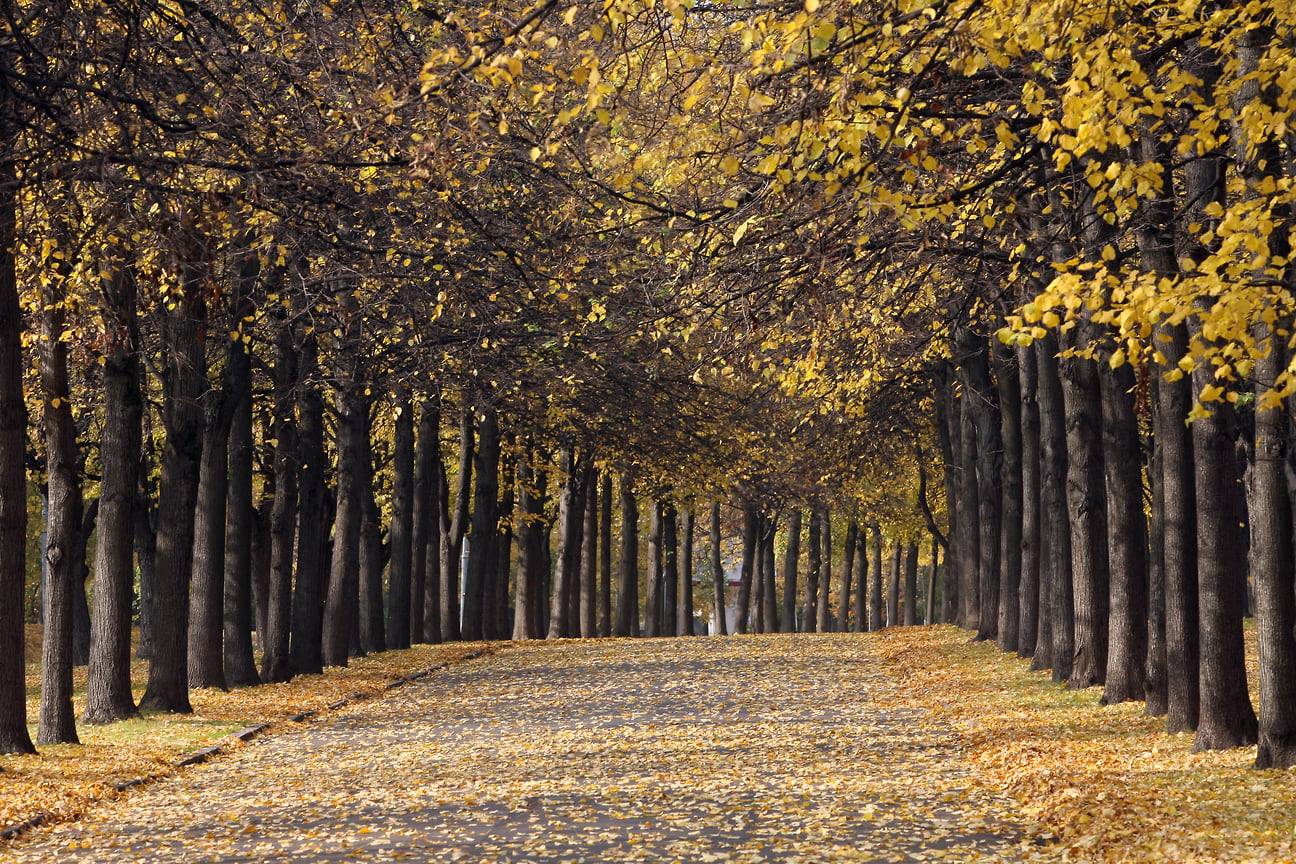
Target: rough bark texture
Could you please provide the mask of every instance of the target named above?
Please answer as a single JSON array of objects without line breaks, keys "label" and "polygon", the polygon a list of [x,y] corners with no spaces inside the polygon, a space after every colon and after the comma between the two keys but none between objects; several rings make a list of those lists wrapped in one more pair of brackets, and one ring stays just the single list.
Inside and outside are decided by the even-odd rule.
[{"label": "rough bark texture", "polygon": [[976,603],[968,607],[967,626],[977,628],[976,640],[996,639],[998,632],[1001,535],[1003,516],[1003,450],[1001,417],[998,396],[990,378],[990,353],[986,341],[967,330],[959,341],[963,352],[962,367],[967,403],[966,410],[970,410],[975,438],[975,478],[978,539]]},{"label": "rough bark texture", "polygon": [[942,582],[942,623],[954,623],[958,620],[960,608],[959,585],[960,548],[959,541],[961,529],[957,522],[959,494],[958,480],[961,464],[960,410],[952,403],[953,373],[947,361],[937,367],[934,388],[938,440],[941,451],[948,527],[948,548]]},{"label": "rough bark texture", "polygon": [[816,620],[818,607],[817,598],[821,565],[822,545],[821,532],[823,528],[819,510],[811,510],[807,541],[807,573],[802,608],[800,632],[816,632],[817,628]]},{"label": "rough bark texture", "polygon": [[850,632],[850,602],[855,560],[855,549],[858,537],[858,523],[853,519],[848,522],[846,531],[837,606],[839,619],[836,628],[836,632]]},{"label": "rough bark texture", "polygon": [[695,520],[694,513],[691,507],[684,510],[681,518],[680,557],[680,591],[678,636],[694,636],[694,605],[693,601],[694,579],[694,542]]},{"label": "rough bark texture", "polygon": [[594,638],[598,636],[597,624],[598,594],[598,519],[599,513],[598,476],[591,460],[586,469],[585,483],[586,495],[580,559],[580,637],[585,638]]},{"label": "rough bark texture", "polygon": [[543,492],[544,474],[533,470],[535,455],[529,440],[523,444],[517,465],[518,513],[517,535],[518,555],[512,638],[517,641],[537,638],[537,632],[533,626],[535,618],[534,607],[538,591],[536,587],[541,578],[540,572],[543,517]]},{"label": "rough bark texture", "polygon": [[391,549],[388,581],[387,642],[393,650],[410,647],[410,630],[413,514],[414,498],[415,428],[413,408],[408,392],[402,388],[396,392],[394,411],[394,432],[392,512],[390,530]]},{"label": "rough bark texture", "polygon": [[858,530],[855,547],[855,578],[857,583],[854,598],[854,615],[851,628],[851,632],[864,632],[868,626],[868,579],[867,546],[866,538],[863,530]]},{"label": "rough bark texture", "polygon": [[677,510],[673,504],[667,504],[663,507],[661,529],[662,543],[661,554],[662,576],[661,635],[673,637],[678,635],[678,603],[679,583]]},{"label": "rough bark texture", "polygon": [[261,678],[266,682],[284,682],[292,676],[289,658],[291,620],[292,576],[297,498],[297,433],[293,400],[293,391],[299,380],[298,356],[294,346],[291,325],[283,320],[276,335],[274,381],[274,496],[270,519],[270,573]]},{"label": "rough bark texture", "polygon": [[900,625],[899,608],[899,602],[903,549],[902,544],[897,541],[894,546],[892,558],[889,570],[886,591],[886,621],[888,628]]},{"label": "rough bark texture", "polygon": [[994,343],[994,363],[1002,433],[1002,474],[1001,507],[1002,521],[1000,538],[997,621],[997,646],[1004,652],[1016,652],[1019,646],[1020,614],[1020,587],[1022,572],[1023,515],[1024,501],[1022,417],[1018,358],[995,338]]},{"label": "rough bark texture", "polygon": [[367,396],[362,402],[359,417],[359,439],[357,449],[357,488],[360,501],[361,524],[359,554],[359,626],[360,654],[377,653],[386,650],[385,619],[383,597],[383,555],[380,516],[376,500],[371,414],[372,398]]},{"label": "rough bark texture", "polygon": [[833,630],[829,603],[832,580],[832,531],[831,512],[826,508],[821,514],[822,525],[821,536],[823,547],[818,584],[816,622],[815,632],[825,633]]},{"label": "rough bark texture", "polygon": [[[1047,603],[1048,619],[1041,621],[1040,635],[1032,668],[1052,668],[1055,683],[1070,679],[1074,649],[1074,612],[1071,569],[1071,536],[1066,500],[1066,480],[1068,473],[1067,432],[1056,336],[1051,333],[1036,342],[1041,426],[1041,547],[1048,550],[1041,572],[1041,606]],[[1044,643],[1046,632],[1051,638]]]},{"label": "rough bark texture", "polygon": [[230,359],[234,370],[231,375],[234,408],[229,439],[227,506],[227,523],[223,606],[222,613],[224,665],[227,683],[233,687],[251,686],[259,682],[252,642],[252,543],[255,516],[253,502],[254,444],[253,432],[251,359],[244,344],[240,342],[240,353]]},{"label": "rough bark texture", "polygon": [[1017,653],[1021,658],[1033,658],[1039,636],[1041,591],[1040,572],[1042,559],[1041,538],[1040,487],[1041,482],[1040,423],[1037,388],[1038,374],[1035,345],[1018,348],[1018,359],[1021,417],[1022,515],[1020,595]]},{"label": "rough bark texture", "polygon": [[917,625],[916,606],[918,566],[918,544],[911,542],[906,549],[902,591],[903,607],[903,623],[907,626]]},{"label": "rough bark texture", "polygon": [[[560,471],[563,478],[559,498],[558,546],[555,561],[552,598],[546,639],[567,638],[571,626],[569,621],[570,599],[568,595],[579,576],[579,559],[576,549],[572,548],[573,541],[579,543],[580,532],[578,526],[583,520],[580,468],[575,462],[572,447],[563,447],[560,456]],[[654,624],[650,615],[650,627]],[[652,631],[647,635],[657,635]]]},{"label": "rough bark texture", "polygon": [[106,336],[104,375],[104,426],[100,445],[101,463],[100,500],[95,557],[95,612],[93,616],[84,723],[100,724],[138,716],[131,689],[130,672],[131,611],[134,578],[133,535],[141,433],[142,399],[138,351],[139,335],[135,309],[136,285],[133,272],[117,271],[104,288],[104,312]]},{"label": "rough bark texture", "polygon": [[603,473],[600,488],[600,511],[599,526],[600,530],[599,555],[598,617],[597,628],[599,637],[608,637],[612,635],[612,516],[613,495],[612,474]]},{"label": "rough bark texture", "polygon": [[175,309],[165,314],[162,327],[167,354],[163,374],[163,411],[166,436],[159,487],[156,565],[152,589],[152,643],[147,687],[140,707],[162,711],[190,713],[187,674],[187,633],[190,579],[192,570],[195,502],[197,497],[202,445],[203,416],[200,399],[207,386],[204,329],[205,318],[203,296],[205,271],[198,266],[196,249],[186,249],[182,296]]},{"label": "rough bark texture", "polygon": [[47,281],[41,291],[40,378],[43,399],[48,502],[45,535],[44,627],[42,644],[41,693],[36,744],[78,743],[72,698],[73,684],[73,639],[74,593],[78,589],[75,562],[77,534],[80,530],[83,502],[78,465],[78,451],[68,378],[67,347],[62,338],[66,317],[62,307],[62,280],[57,278]]},{"label": "rough bark texture", "polygon": [[713,577],[715,618],[717,635],[727,635],[727,629],[725,594],[725,577],[721,557],[721,540],[720,503],[717,501],[712,503],[709,529],[711,570]]},{"label": "rough bark texture", "polygon": [[955,507],[956,515],[959,583],[958,587],[959,609],[957,623],[964,628],[976,628],[980,619],[980,539],[977,472],[977,442],[975,424],[975,410],[971,403],[974,398],[965,390],[958,403],[960,453]]},{"label": "rough bark texture", "polygon": [[[1149,537],[1149,571],[1148,592],[1149,596],[1148,637],[1145,683],[1145,715],[1150,716],[1164,716],[1167,711],[1167,673],[1164,544],[1164,489],[1161,448],[1163,444],[1158,435],[1152,434],[1148,468],[1151,497]],[[1152,405],[1157,405],[1160,378],[1159,371],[1153,370],[1149,377],[1149,392]]]},{"label": "rough bark texture", "polygon": [[461,637],[461,621],[459,597],[460,587],[460,566],[463,538],[468,526],[469,503],[472,478],[474,435],[473,411],[467,405],[460,410],[460,437],[457,484],[452,517],[448,495],[448,487],[440,457],[436,456],[441,475],[440,515],[439,580],[439,614],[442,640],[447,641],[459,641]]},{"label": "rough bark texture", "polygon": [[313,334],[307,334],[302,341],[302,372],[296,399],[298,419],[297,432],[298,495],[296,569],[291,601],[290,669],[297,674],[319,674],[323,668],[322,643],[323,616],[329,566],[330,547],[329,528],[331,516],[326,474],[324,400],[314,380],[318,372],[318,347]]},{"label": "rough bark texture", "polygon": [[418,601],[422,609],[421,623],[424,642],[434,644],[443,642],[443,634],[440,602],[441,592],[441,558],[443,518],[447,504],[446,479],[440,451],[440,409],[433,401],[424,404],[424,414],[421,420],[420,439],[427,441],[425,449],[428,455],[426,510],[424,516],[426,520],[423,562],[424,577],[421,597]]},{"label": "rough bark texture", "polygon": [[884,614],[882,556],[882,539],[879,526],[875,524],[870,527],[872,548],[871,555],[869,586],[869,608],[868,627],[869,631],[874,632],[881,630],[885,625]]},{"label": "rough bark texture", "polygon": [[500,442],[497,412],[491,407],[480,412],[478,419],[478,443],[475,465],[475,492],[473,500],[472,532],[468,539],[469,546],[468,563],[464,586],[462,638],[467,641],[477,641],[484,638],[486,629],[483,615],[489,612],[485,602],[488,575],[494,572],[494,551],[497,547]]},{"label": "rough bark texture", "polygon": [[[439,556],[428,558],[429,544],[439,541],[438,522],[434,522],[431,516],[435,503],[433,458],[434,448],[439,446],[439,412],[428,402],[423,402],[418,424],[413,482],[410,546],[409,631],[411,645],[431,641],[424,628],[426,582],[431,564],[434,572],[439,563]],[[439,639],[439,617],[436,634]]]},{"label": "rough bark texture", "polygon": [[662,501],[654,499],[650,505],[645,585],[644,637],[650,638],[662,635],[661,619],[662,591]]},{"label": "rough bark texture", "polygon": [[933,537],[931,548],[931,563],[928,573],[926,589],[926,602],[925,606],[923,624],[930,625],[936,620],[935,609],[937,587],[936,576],[941,546],[937,539]]},{"label": "rough bark texture", "polygon": [[622,472],[620,479],[620,494],[622,529],[618,577],[618,591],[616,620],[613,635],[622,637],[637,636],[639,632],[638,607],[638,507],[635,499],[632,479],[628,472]]},{"label": "rough bark texture", "polygon": [[[753,579],[756,561],[756,548],[758,539],[759,515],[754,507],[749,506],[744,509],[742,566],[736,601],[736,609],[734,629],[737,634],[744,634],[748,632]],[[812,528],[811,536],[814,541],[818,541],[817,532]]]},{"label": "rough bark texture", "polygon": [[25,456],[27,440],[27,414],[23,394],[24,353],[22,343],[23,324],[15,271],[14,250],[16,238],[15,200],[18,186],[12,161],[0,161],[0,753],[34,753],[26,723],[23,603],[26,569],[27,494]]},{"label": "rough bark texture", "polygon": [[800,551],[800,541],[802,514],[801,509],[794,509],[789,513],[787,533],[788,537],[785,551],[782,619],[780,623],[780,632],[787,633],[796,632],[796,596],[798,563]]},{"label": "rough bark texture", "polygon": [[322,659],[325,666],[346,666],[350,655],[350,634],[358,613],[361,519],[359,462],[364,444],[361,395],[351,385],[338,394],[336,494],[333,540],[323,622],[322,645]]}]

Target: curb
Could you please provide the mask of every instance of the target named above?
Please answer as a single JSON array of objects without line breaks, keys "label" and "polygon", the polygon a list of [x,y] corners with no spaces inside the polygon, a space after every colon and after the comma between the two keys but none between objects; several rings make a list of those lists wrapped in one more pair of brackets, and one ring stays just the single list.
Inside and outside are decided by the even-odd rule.
[{"label": "curb", "polygon": [[[287,722],[300,723],[319,716],[322,711],[334,711],[349,704],[368,699],[426,678],[451,666],[494,653],[497,649],[481,649],[390,681],[380,690],[371,693],[357,692],[321,709],[303,711],[286,717]],[[225,752],[227,744],[214,744],[197,749],[173,764],[170,771],[146,777],[139,777],[117,783],[110,788],[120,794],[143,786],[155,780],[173,776],[181,769],[204,763]],[[15,840],[31,829],[58,821],[75,821],[80,814],[61,819],[50,813],[38,813],[23,822],[0,828],[0,843]],[[273,727],[273,720],[245,726],[225,737],[241,742],[251,741]]]}]

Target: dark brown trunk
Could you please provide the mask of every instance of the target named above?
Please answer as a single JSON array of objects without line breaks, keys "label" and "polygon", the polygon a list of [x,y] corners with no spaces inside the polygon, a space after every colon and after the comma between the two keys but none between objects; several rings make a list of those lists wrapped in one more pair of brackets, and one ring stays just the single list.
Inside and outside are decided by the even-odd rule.
[{"label": "dark brown trunk", "polygon": [[855,548],[858,536],[858,523],[852,519],[848,523],[846,532],[837,608],[839,618],[836,629],[837,632],[849,632],[851,587],[855,561]]},{"label": "dark brown trunk", "polygon": [[968,629],[977,627],[980,619],[979,599],[980,535],[978,506],[977,459],[977,442],[975,424],[975,411],[971,404],[974,397],[965,389],[957,403],[959,422],[958,438],[960,449],[955,508],[957,533],[955,543],[958,550],[958,590],[959,604],[958,625]]},{"label": "dark brown trunk", "polygon": [[435,401],[430,400],[424,404],[424,414],[421,421],[420,441],[427,440],[424,449],[428,460],[426,480],[427,486],[426,510],[424,516],[427,524],[423,560],[424,580],[420,602],[422,609],[421,624],[424,643],[436,644],[444,641],[441,614],[441,556],[444,515],[448,506],[444,465],[440,451],[440,430],[441,412]]},{"label": "dark brown trunk", "polygon": [[[1022,414],[1018,356],[995,339],[994,344],[994,365],[1000,412],[1002,443],[1002,475],[1001,505],[1002,521],[1000,537],[997,621],[997,646],[1004,652],[1017,652],[1019,647],[1020,612],[1024,522],[1023,518],[1024,500]],[[906,623],[910,615],[906,609]]]},{"label": "dark brown trunk", "polygon": [[632,479],[628,472],[622,472],[620,479],[620,493],[622,528],[619,564],[617,610],[615,626],[613,635],[621,637],[637,636],[639,631],[638,606],[638,509],[634,494]]},{"label": "dark brown trunk", "polygon": [[393,473],[392,510],[390,529],[391,550],[389,572],[387,634],[389,646],[395,650],[410,647],[412,547],[414,499],[415,427],[412,403],[407,390],[400,388],[396,394],[394,409]]},{"label": "dark brown trunk", "polygon": [[577,549],[572,548],[573,541],[578,544],[581,531],[578,526],[583,522],[582,497],[580,493],[581,478],[579,474],[582,469],[575,461],[573,450],[569,445],[560,449],[559,468],[562,478],[559,496],[558,539],[549,618],[546,639],[566,638],[570,631],[570,593],[574,582],[579,578]]},{"label": "dark brown trunk", "polygon": [[716,635],[729,635],[726,617],[725,587],[726,577],[723,568],[721,556],[721,538],[720,503],[717,501],[712,503],[709,528],[710,550],[710,564],[713,577]]},{"label": "dark brown trunk", "polygon": [[224,595],[222,599],[223,657],[227,683],[233,687],[246,687],[259,683],[252,641],[253,616],[252,609],[252,541],[254,530],[253,488],[254,454],[251,358],[245,342],[240,338],[238,352],[231,354],[230,365],[231,398],[234,403],[228,450],[227,524],[225,558]]},{"label": "dark brown trunk", "polygon": [[429,556],[429,545],[439,542],[438,521],[434,521],[431,515],[436,505],[433,460],[434,449],[439,446],[439,413],[426,401],[421,404],[421,413],[418,426],[412,496],[410,568],[409,627],[411,645],[433,641],[424,630],[426,580],[429,574],[439,575],[439,556]]},{"label": "dark brown trunk", "polygon": [[822,522],[820,516],[820,511],[811,509],[807,541],[807,575],[802,610],[800,632],[809,633],[817,631],[816,619],[818,607],[817,596],[822,554]]},{"label": "dark brown trunk", "polygon": [[882,539],[879,526],[875,524],[870,527],[872,546],[869,583],[869,632],[875,632],[881,630],[885,625],[884,612],[883,583],[884,577],[882,567]]},{"label": "dark brown trunk", "polygon": [[40,708],[36,744],[78,743],[72,698],[73,684],[73,638],[74,594],[77,589],[75,561],[77,534],[80,530],[83,503],[76,436],[68,377],[67,344],[62,338],[66,320],[62,277],[57,275],[47,280],[41,289],[40,378],[43,399],[48,502],[45,532],[44,565],[45,569]]},{"label": "dark brown trunk", "polygon": [[182,295],[174,310],[163,313],[162,327],[166,358],[163,373],[163,413],[166,436],[159,483],[158,524],[155,568],[152,590],[152,641],[147,688],[140,703],[141,708],[180,713],[190,713],[187,674],[187,639],[190,579],[192,574],[195,506],[198,491],[203,432],[202,394],[207,388],[205,345],[204,270],[196,259],[198,252],[189,243],[185,253]]},{"label": "dark brown trunk", "polygon": [[764,586],[766,575],[764,549],[768,520],[762,513],[758,524],[754,566],[752,594],[754,608],[750,621],[751,631],[758,634],[766,632],[765,627],[765,601]]},{"label": "dark brown trunk", "polygon": [[926,600],[924,610],[923,625],[929,625],[936,621],[935,608],[937,585],[936,575],[938,568],[939,556],[941,547],[939,541],[933,537],[931,548],[931,563],[928,573],[926,588]]},{"label": "dark brown trunk", "polygon": [[585,638],[594,638],[598,636],[597,624],[598,594],[598,517],[599,513],[598,474],[591,460],[587,466],[585,480],[586,499],[580,558],[580,637]]},{"label": "dark brown trunk", "polygon": [[600,491],[600,520],[598,610],[598,619],[597,623],[598,635],[605,638],[612,635],[612,507],[613,496],[612,477],[611,472],[605,472],[602,476]]},{"label": "dark brown trunk", "polygon": [[899,602],[901,575],[903,558],[903,546],[898,540],[894,546],[891,563],[888,574],[888,581],[886,589],[886,621],[888,628],[900,625],[899,608]]},{"label": "dark brown trunk", "polygon": [[644,636],[649,638],[661,636],[662,550],[662,501],[654,499],[650,505],[648,539],[644,626]]},{"label": "dark brown trunk", "polygon": [[158,524],[155,492],[152,476],[153,453],[150,414],[147,410],[142,410],[142,442],[137,470],[138,485],[134,510],[133,541],[139,584],[139,617],[140,637],[136,656],[144,660],[150,656],[153,638],[152,617],[152,589],[156,567],[156,541]]},{"label": "dark brown trunk", "polygon": [[23,325],[15,268],[17,176],[12,160],[0,161],[0,753],[34,753],[26,722],[23,598],[26,578],[27,488],[26,477],[27,413],[23,395],[24,353],[22,342]]},{"label": "dark brown trunk", "polygon": [[762,568],[763,572],[762,587],[764,601],[763,606],[763,632],[770,633],[780,632],[779,610],[777,601],[775,540],[777,531],[777,519],[772,515],[767,519],[762,546]]},{"label": "dark brown trunk", "polygon": [[674,505],[669,503],[664,506],[662,514],[662,582],[661,631],[660,635],[674,637],[678,635],[678,597],[679,581],[677,511]]},{"label": "dark brown trunk", "polygon": [[519,524],[517,529],[518,539],[518,562],[515,592],[513,639],[518,641],[539,638],[540,634],[536,624],[541,585],[543,581],[543,551],[545,524],[543,512],[546,493],[547,475],[542,471],[535,471],[536,455],[529,441],[524,444],[519,458],[517,472]]},{"label": "dark brown trunk", "polygon": [[134,273],[124,269],[116,271],[104,286],[105,358],[104,367],[104,427],[100,444],[101,474],[95,562],[95,612],[93,616],[84,723],[101,724],[138,716],[131,688],[130,671],[131,615],[134,576],[133,539],[141,433],[142,399],[138,325],[136,315],[136,285]]},{"label": "dark brown trunk", "polygon": [[361,532],[360,465],[364,421],[359,414],[365,409],[356,384],[347,382],[337,396],[337,456],[334,530],[323,622],[322,643],[322,659],[325,666],[346,666],[349,660],[352,625],[357,619],[359,599],[360,536]]},{"label": "dark brown trunk", "polygon": [[302,339],[301,362],[301,380],[296,398],[297,412],[297,447],[298,489],[296,571],[291,600],[290,669],[296,674],[317,674],[323,671],[322,649],[324,601],[330,564],[330,503],[326,477],[327,461],[325,446],[324,400],[314,379],[318,376],[318,344],[312,332]]},{"label": "dark brown trunk", "polygon": [[479,641],[487,636],[484,615],[489,614],[485,603],[487,583],[494,570],[495,561],[493,553],[496,548],[499,517],[499,478],[500,440],[497,411],[491,407],[481,411],[478,424],[478,444],[475,460],[475,491],[473,503],[472,531],[468,538],[468,560],[464,583],[462,638],[466,641]]},{"label": "dark brown trunk", "polygon": [[[1053,670],[1052,681],[1061,682],[1070,679],[1074,652],[1074,603],[1071,572],[1071,534],[1066,501],[1066,481],[1068,470],[1066,418],[1059,366],[1057,335],[1049,333],[1035,343],[1036,351],[1041,435],[1041,548],[1050,550],[1041,567],[1041,607],[1047,606],[1047,622],[1042,619],[1033,668]],[[1044,635],[1052,637],[1045,643]]]},{"label": "dark brown trunk", "polygon": [[[743,547],[740,579],[736,601],[734,631],[738,634],[745,634],[749,632],[749,617],[754,573],[756,561],[756,548],[758,539],[759,513],[753,506],[744,507]],[[812,526],[811,538],[817,543],[818,539],[817,533]]]},{"label": "dark brown trunk", "polygon": [[360,498],[361,527],[359,553],[359,632],[361,653],[377,653],[386,650],[386,640],[383,595],[383,555],[380,518],[376,498],[372,435],[371,408],[372,399],[367,397],[362,402],[359,417],[360,437],[357,448],[357,487]]},{"label": "dark brown trunk", "polygon": [[261,670],[261,679],[267,683],[288,681],[291,676],[289,648],[291,631],[292,579],[297,499],[297,433],[293,394],[300,378],[297,352],[294,343],[292,325],[287,321],[280,321],[275,347],[274,390],[274,497],[270,519],[270,576],[268,590],[266,630]]},{"label": "dark brown trunk", "polygon": [[912,542],[907,545],[904,570],[903,595],[903,623],[907,626],[912,626],[917,623],[916,608],[918,557],[918,545]]},{"label": "dark brown trunk", "polygon": [[694,604],[693,600],[694,580],[694,542],[695,520],[693,509],[690,507],[682,513],[680,562],[680,592],[678,636],[694,636]]},{"label": "dark brown trunk", "polygon": [[461,640],[460,591],[460,573],[463,538],[468,526],[469,503],[472,478],[474,435],[473,411],[465,404],[460,413],[460,437],[457,484],[452,517],[448,493],[448,486],[440,456],[436,456],[441,475],[439,571],[439,611],[441,634],[444,641],[457,641]]},{"label": "dark brown trunk", "polygon": [[826,509],[821,512],[822,525],[821,530],[821,541],[823,547],[817,593],[817,608],[814,632],[824,633],[833,631],[829,601],[831,592],[833,555],[832,550],[832,530],[831,511]]},{"label": "dark brown trunk", "polygon": [[1040,633],[1041,613],[1041,597],[1040,572],[1042,559],[1040,498],[1041,464],[1040,420],[1037,389],[1038,371],[1035,345],[1017,348],[1021,413],[1022,521],[1019,621],[1017,653],[1020,658],[1033,658]]},{"label": "dark brown trunk", "polygon": [[937,429],[942,460],[948,530],[948,552],[942,584],[942,623],[956,623],[960,610],[959,586],[960,530],[957,521],[957,513],[960,487],[958,481],[961,463],[961,412],[953,402],[953,374],[949,362],[937,366],[934,388]]},{"label": "dark brown trunk", "polygon": [[[1157,717],[1167,713],[1167,676],[1165,574],[1164,559],[1164,485],[1162,473],[1162,442],[1155,432],[1150,437],[1148,472],[1151,497],[1149,541],[1149,585],[1148,645],[1145,682],[1145,715]],[[1149,395],[1154,414],[1159,400],[1160,372],[1154,367],[1148,374]]]},{"label": "dark brown trunk", "polygon": [[962,371],[975,438],[975,477],[978,538],[976,608],[970,606],[967,626],[977,628],[977,641],[995,639],[998,632],[1001,536],[1003,515],[1003,483],[1004,461],[1001,418],[998,394],[990,379],[990,352],[986,340],[965,329],[961,334]]},{"label": "dark brown trunk", "polygon": [[257,652],[264,653],[269,614],[269,591],[271,564],[270,520],[273,498],[273,490],[266,490],[271,497],[263,497],[254,511],[251,555],[252,559],[252,574],[253,610],[255,630],[254,644]]},{"label": "dark brown trunk", "polygon": [[512,570],[512,544],[516,519],[516,491],[517,443],[515,434],[511,432],[503,436],[500,461],[500,490],[496,536],[495,571],[489,596],[488,611],[484,619],[492,625],[487,636],[491,639],[508,639],[511,632],[510,581]]},{"label": "dark brown trunk", "polygon": [[787,532],[788,536],[784,559],[783,605],[780,632],[787,633],[796,632],[796,595],[798,562],[800,551],[800,540],[802,517],[801,509],[793,509],[789,514]]},{"label": "dark brown trunk", "polygon": [[855,580],[857,584],[854,599],[854,619],[852,623],[851,632],[865,632],[868,627],[868,572],[867,543],[864,530],[858,530],[855,547]]}]

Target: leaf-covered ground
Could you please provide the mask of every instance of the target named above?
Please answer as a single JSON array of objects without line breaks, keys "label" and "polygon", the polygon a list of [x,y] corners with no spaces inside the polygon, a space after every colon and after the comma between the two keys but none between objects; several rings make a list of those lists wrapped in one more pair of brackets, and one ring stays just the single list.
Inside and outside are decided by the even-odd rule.
[{"label": "leaf-covered ground", "polygon": [[[147,714],[144,718],[102,726],[78,725],[81,745],[44,746],[38,756],[0,756],[0,829],[23,822],[38,814],[48,814],[58,820],[74,817],[99,801],[116,795],[114,786],[132,779],[161,777],[174,773],[177,760],[198,748],[213,744],[248,724],[271,722],[270,735],[301,727],[286,718],[305,711],[318,710],[356,693],[379,694],[389,681],[482,650],[485,645],[465,644],[419,647],[356,659],[348,667],[328,669],[324,675],[301,676],[286,684],[265,685],[229,691],[201,690],[191,691],[192,715]],[[27,712],[34,741],[39,702],[40,665],[29,663],[27,675]],[[137,701],[147,678],[147,661],[134,660],[132,673]],[[78,716],[83,708],[86,668],[76,669],[74,699]],[[37,651],[27,655],[39,657],[39,627],[30,627],[29,642],[36,642]]]},{"label": "leaf-covered ground", "polygon": [[1135,704],[1098,708],[1098,689],[1071,693],[955,627],[897,629],[868,635],[543,643],[521,644],[265,739],[91,810],[83,820],[36,832],[0,853],[14,862],[171,860],[682,861],[1296,861],[1296,772],[1254,772],[1254,749],[1193,756],[1190,736],[1169,736]]}]

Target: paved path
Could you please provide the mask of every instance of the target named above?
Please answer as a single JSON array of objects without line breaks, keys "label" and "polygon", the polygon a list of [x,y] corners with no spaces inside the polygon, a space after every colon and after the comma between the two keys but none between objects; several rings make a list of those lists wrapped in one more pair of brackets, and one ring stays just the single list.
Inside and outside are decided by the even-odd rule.
[{"label": "paved path", "polygon": [[1022,838],[1014,827],[982,820],[991,803],[970,794],[952,737],[917,716],[887,706],[897,684],[878,671],[864,636],[787,636],[523,645],[458,667],[317,721],[305,730],[267,738],[95,811],[79,822],[38,832],[0,855],[16,862],[243,861],[395,861],[550,862],[1015,860]]}]

